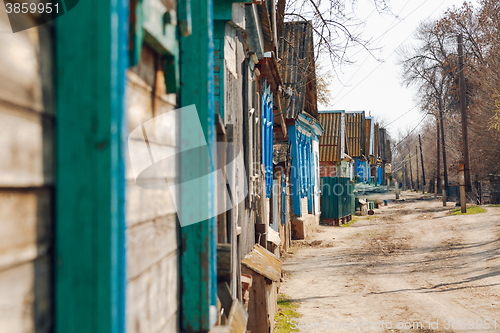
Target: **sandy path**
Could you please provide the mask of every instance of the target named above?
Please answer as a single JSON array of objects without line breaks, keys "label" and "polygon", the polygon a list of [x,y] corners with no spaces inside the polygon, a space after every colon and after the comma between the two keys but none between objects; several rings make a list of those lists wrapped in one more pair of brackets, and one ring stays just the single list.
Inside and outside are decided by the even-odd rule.
[{"label": "sandy path", "polygon": [[[301,242],[284,262],[285,280],[280,291],[301,304],[298,310],[302,315],[296,324],[304,332],[500,332],[500,208],[487,208],[487,213],[465,216],[452,216],[447,213],[451,207],[443,208],[441,202],[432,200],[417,200],[405,203],[392,203],[377,212],[376,218],[361,220],[346,228],[320,226],[313,239]],[[486,321],[491,326],[485,330]],[[415,195],[407,194],[409,199]]]}]

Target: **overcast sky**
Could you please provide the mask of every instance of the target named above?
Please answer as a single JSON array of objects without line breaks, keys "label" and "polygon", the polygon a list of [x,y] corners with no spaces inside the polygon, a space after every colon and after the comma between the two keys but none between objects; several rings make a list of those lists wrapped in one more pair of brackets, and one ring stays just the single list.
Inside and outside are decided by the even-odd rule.
[{"label": "overcast sky", "polygon": [[[337,110],[356,111],[363,110],[379,119],[384,119],[393,138],[397,138],[399,131],[406,128],[412,129],[422,120],[423,114],[419,109],[415,100],[415,88],[406,88],[401,85],[401,69],[397,64],[398,56],[396,51],[400,46],[414,42],[413,34],[420,22],[430,19],[434,20],[440,18],[446,10],[454,5],[459,8],[464,0],[421,0],[417,1],[403,0],[392,0],[388,2],[392,11],[398,18],[390,14],[381,15],[369,4],[369,0],[360,0],[356,6],[356,15],[365,21],[366,25],[358,27],[357,32],[362,32],[365,39],[373,38],[372,47],[381,49],[374,52],[377,58],[386,61],[378,63],[367,51],[363,51],[361,47],[351,48],[348,52],[356,63],[352,65],[346,65],[336,68],[336,73],[329,88],[333,99],[328,107],[320,106],[320,110]],[[414,109],[398,120],[393,121],[411,109]],[[322,60],[322,66],[329,66],[328,61]]]}]

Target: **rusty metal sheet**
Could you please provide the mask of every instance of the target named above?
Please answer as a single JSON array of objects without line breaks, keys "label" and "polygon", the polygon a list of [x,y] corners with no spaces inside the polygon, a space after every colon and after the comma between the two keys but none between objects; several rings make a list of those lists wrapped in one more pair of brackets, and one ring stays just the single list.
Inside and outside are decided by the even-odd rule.
[{"label": "rusty metal sheet", "polygon": [[361,158],[365,153],[365,111],[358,111],[356,112],[346,112],[346,125],[347,147],[347,154],[354,158]]},{"label": "rusty metal sheet", "polygon": [[267,250],[259,244],[255,244],[251,252],[246,255],[242,262],[243,265],[256,272],[271,280],[276,282],[280,281],[281,275],[281,268],[282,264],[280,260],[272,253]]},{"label": "rusty metal sheet", "polygon": [[341,158],[340,154],[341,148],[341,113],[344,111],[335,111],[331,112],[320,112],[318,116],[320,124],[324,130],[323,135],[319,137],[320,162],[338,162]]}]

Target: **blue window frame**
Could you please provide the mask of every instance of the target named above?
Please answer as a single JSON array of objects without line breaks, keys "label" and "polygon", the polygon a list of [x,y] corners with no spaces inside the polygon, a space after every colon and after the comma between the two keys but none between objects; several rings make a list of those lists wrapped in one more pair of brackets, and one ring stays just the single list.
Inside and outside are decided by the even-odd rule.
[{"label": "blue window frame", "polygon": [[262,158],[265,169],[266,191],[266,197],[271,198],[273,174],[272,176],[273,168],[273,164],[272,160],[273,156],[273,99],[271,90],[266,80],[263,81],[262,104]]}]

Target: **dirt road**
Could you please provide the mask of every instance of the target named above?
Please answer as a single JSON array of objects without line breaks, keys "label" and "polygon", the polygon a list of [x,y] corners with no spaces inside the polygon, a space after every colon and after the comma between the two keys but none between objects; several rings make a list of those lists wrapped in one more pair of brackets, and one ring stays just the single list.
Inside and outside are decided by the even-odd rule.
[{"label": "dirt road", "polygon": [[[363,218],[345,228],[320,226],[313,239],[299,242],[284,263],[285,281],[279,291],[300,304],[298,311],[302,316],[292,323],[304,332],[500,332],[500,208],[486,207],[487,213],[472,215],[452,216],[448,213],[452,207],[442,207],[442,202],[431,200],[411,200],[405,203],[391,203],[377,212],[374,218]],[[406,194],[409,199],[417,197],[413,194]]]}]

